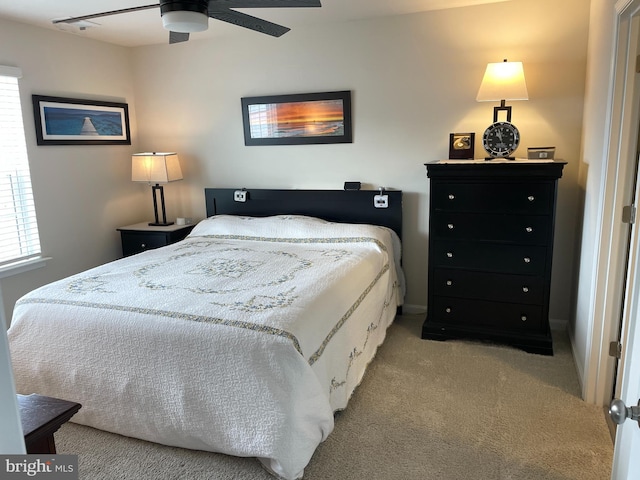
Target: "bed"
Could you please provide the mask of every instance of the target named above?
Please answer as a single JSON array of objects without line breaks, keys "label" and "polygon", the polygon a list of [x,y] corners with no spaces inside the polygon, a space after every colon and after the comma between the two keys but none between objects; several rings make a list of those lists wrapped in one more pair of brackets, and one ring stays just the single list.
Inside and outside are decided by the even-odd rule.
[{"label": "bed", "polygon": [[374,208],[374,191],[248,190],[246,202],[236,202],[233,189],[205,189],[207,218],[196,225],[187,238],[175,244],[123,258],[36,289],[17,302],[8,334],[17,389],[20,394],[36,393],[76,401],[84,406],[72,421],[111,432],[173,446],[256,458],[275,476],[288,480],[300,478],[315,449],[332,432],[334,412],[345,408],[403,301],[404,285],[400,261],[400,237],[402,226],[402,192],[388,192],[389,208]]}]

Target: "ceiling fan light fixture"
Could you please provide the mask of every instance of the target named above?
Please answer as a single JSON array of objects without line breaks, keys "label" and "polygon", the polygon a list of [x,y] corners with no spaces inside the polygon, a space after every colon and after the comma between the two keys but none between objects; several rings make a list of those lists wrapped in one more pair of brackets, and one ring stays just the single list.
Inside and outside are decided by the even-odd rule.
[{"label": "ceiling fan light fixture", "polygon": [[[161,0],[154,4],[120,9],[85,15],[52,20],[53,25],[72,24],[91,19],[158,8],[159,6],[164,28],[170,31],[169,44],[184,42],[188,40],[190,33],[207,30],[209,17],[225,22],[275,37],[279,37],[291,29],[235,10],[235,8],[297,7],[321,7],[321,0]],[[89,27],[80,25],[80,29]]]},{"label": "ceiling fan light fixture", "polygon": [[162,14],[162,19],[164,28],[170,31],[184,33],[191,33],[205,31],[208,27],[208,16],[199,12],[187,11],[171,11]]}]

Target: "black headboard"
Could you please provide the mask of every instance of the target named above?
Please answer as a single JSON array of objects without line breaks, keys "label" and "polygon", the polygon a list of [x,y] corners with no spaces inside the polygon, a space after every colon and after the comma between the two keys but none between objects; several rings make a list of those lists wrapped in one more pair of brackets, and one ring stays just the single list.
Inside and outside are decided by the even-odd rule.
[{"label": "black headboard", "polygon": [[240,189],[205,188],[205,193],[207,217],[219,214],[255,216],[264,216],[288,214],[313,216],[334,222],[380,225],[393,229],[402,239],[402,191],[383,191],[388,197],[388,208],[374,208],[374,196],[381,192],[374,190],[347,191],[343,190],[291,190],[247,189],[247,202],[234,201],[234,193]]}]

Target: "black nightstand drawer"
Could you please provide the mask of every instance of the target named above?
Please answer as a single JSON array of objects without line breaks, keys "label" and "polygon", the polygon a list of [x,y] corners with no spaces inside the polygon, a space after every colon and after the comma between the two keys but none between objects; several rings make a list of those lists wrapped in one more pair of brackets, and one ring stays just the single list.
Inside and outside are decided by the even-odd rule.
[{"label": "black nightstand drawer", "polygon": [[529,305],[495,302],[447,297],[434,296],[433,303],[429,309],[429,320],[441,324],[455,326],[468,326],[476,328],[498,328],[502,330],[517,330],[540,331],[543,325],[543,307],[538,305]]},{"label": "black nightstand drawer", "polygon": [[431,198],[433,203],[432,208],[436,211],[483,212],[517,213],[536,214],[547,214],[552,211],[554,198],[554,186],[548,182],[544,183],[529,182],[525,183],[485,183],[432,182],[432,189]]},{"label": "black nightstand drawer", "polygon": [[549,242],[549,234],[550,222],[548,217],[543,215],[483,214],[473,214],[453,212],[435,212],[431,221],[431,232],[435,237],[445,239],[472,239],[476,241],[503,242],[522,244],[545,245]]},{"label": "black nightstand drawer", "polygon": [[150,226],[146,223],[142,223],[120,228],[123,256],[130,256],[148,250],[168,245],[179,241],[185,238],[191,231],[195,225],[190,225]]},{"label": "black nightstand drawer", "polygon": [[547,251],[546,247],[530,245],[526,246],[516,245],[496,244],[455,241],[433,241],[429,260],[432,267],[461,268],[468,270],[526,275],[542,275],[545,271]]},{"label": "black nightstand drawer", "polygon": [[147,250],[164,246],[169,244],[167,236],[165,235],[143,233],[125,232],[121,232],[121,238],[123,251],[123,255],[127,256]]},{"label": "black nightstand drawer", "polygon": [[544,298],[544,280],[542,276],[514,275],[451,269],[438,269],[434,270],[433,285],[429,286],[435,295],[515,303],[542,305]]}]

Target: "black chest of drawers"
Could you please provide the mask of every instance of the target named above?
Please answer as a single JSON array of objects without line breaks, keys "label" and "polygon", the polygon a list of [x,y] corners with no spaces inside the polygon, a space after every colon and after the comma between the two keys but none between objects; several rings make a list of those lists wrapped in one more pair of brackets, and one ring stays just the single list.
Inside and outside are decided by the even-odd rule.
[{"label": "black chest of drawers", "polygon": [[430,183],[429,253],[428,274],[428,309],[421,338],[439,340],[465,337],[511,344],[528,352],[552,355],[553,349],[549,323],[549,301],[557,184],[566,162],[533,163],[524,161],[490,162],[426,163]]}]

